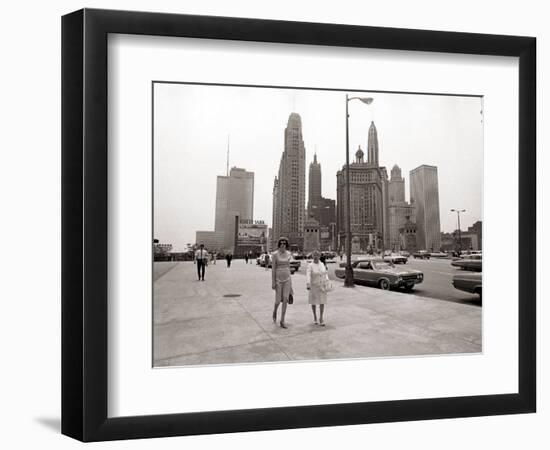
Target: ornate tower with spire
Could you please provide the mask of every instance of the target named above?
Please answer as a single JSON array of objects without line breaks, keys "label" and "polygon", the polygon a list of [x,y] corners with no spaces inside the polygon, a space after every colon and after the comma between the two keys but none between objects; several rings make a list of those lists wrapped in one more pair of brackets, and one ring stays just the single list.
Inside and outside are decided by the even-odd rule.
[{"label": "ornate tower with spire", "polygon": [[356,243],[361,251],[373,251],[382,250],[388,247],[387,198],[388,194],[387,183],[387,172],[385,168],[378,165],[378,143],[375,126],[371,125],[369,132],[368,151],[368,160],[365,162],[365,155],[360,146],[355,153],[355,161],[349,165],[349,174],[345,165],[337,174],[337,221],[338,249],[343,251],[346,240],[346,223],[348,215],[348,209],[346,191],[346,180],[349,175],[350,182],[350,197],[351,203],[349,207],[351,223],[350,224],[352,241]]},{"label": "ornate tower with spire", "polygon": [[368,133],[368,145],[367,149],[368,157],[368,163],[376,167],[380,166],[379,165],[379,157],[378,159],[379,152],[378,139],[376,126],[372,120]]}]

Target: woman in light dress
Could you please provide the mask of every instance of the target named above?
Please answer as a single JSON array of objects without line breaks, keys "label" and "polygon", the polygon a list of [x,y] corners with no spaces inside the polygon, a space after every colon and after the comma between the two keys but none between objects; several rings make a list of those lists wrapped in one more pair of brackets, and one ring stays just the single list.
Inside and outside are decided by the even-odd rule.
[{"label": "woman in light dress", "polygon": [[[308,302],[311,305],[315,324],[320,324],[321,326],[325,326],[324,318],[323,318],[325,306],[327,302],[327,285],[328,275],[326,266],[320,261],[320,252],[316,250],[312,253],[313,261],[308,264],[306,274],[306,282],[307,290],[309,291]],[[319,305],[320,314],[318,322],[317,316],[316,306]]]},{"label": "woman in light dress", "polygon": [[273,313],[273,322],[276,323],[277,319],[277,311],[280,303],[282,303],[280,326],[286,329],[285,318],[288,301],[291,294],[293,294],[290,267],[291,254],[288,250],[289,244],[288,239],[284,237],[279,238],[277,246],[279,249],[272,254],[272,287],[275,291],[275,301]]}]

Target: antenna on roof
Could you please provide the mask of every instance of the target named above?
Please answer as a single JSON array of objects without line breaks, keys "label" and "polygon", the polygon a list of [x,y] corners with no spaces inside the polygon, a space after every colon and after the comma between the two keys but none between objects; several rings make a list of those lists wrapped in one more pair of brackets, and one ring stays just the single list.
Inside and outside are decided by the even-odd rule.
[{"label": "antenna on roof", "polygon": [[227,151],[226,168],[226,176],[229,176],[229,148],[230,136],[228,133],[227,142]]}]

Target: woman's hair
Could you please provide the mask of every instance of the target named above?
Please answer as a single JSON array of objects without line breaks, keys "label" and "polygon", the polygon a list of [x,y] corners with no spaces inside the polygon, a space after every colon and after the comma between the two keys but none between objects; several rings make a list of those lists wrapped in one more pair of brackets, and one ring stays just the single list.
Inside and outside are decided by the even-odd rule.
[{"label": "woman's hair", "polygon": [[316,249],[311,252],[312,258],[316,253],[319,256],[321,256],[321,254],[319,250]]},{"label": "woman's hair", "polygon": [[277,243],[277,248],[280,248],[282,243],[284,242],[285,243],[287,248],[289,247],[289,243],[287,238],[285,237],[280,237]]}]

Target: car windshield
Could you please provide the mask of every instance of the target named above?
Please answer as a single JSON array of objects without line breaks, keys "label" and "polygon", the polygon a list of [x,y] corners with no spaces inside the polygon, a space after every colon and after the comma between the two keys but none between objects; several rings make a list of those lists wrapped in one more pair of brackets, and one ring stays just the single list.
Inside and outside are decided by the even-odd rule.
[{"label": "car windshield", "polygon": [[373,262],[373,265],[375,270],[388,269],[394,267],[392,266],[394,265],[389,262]]}]

